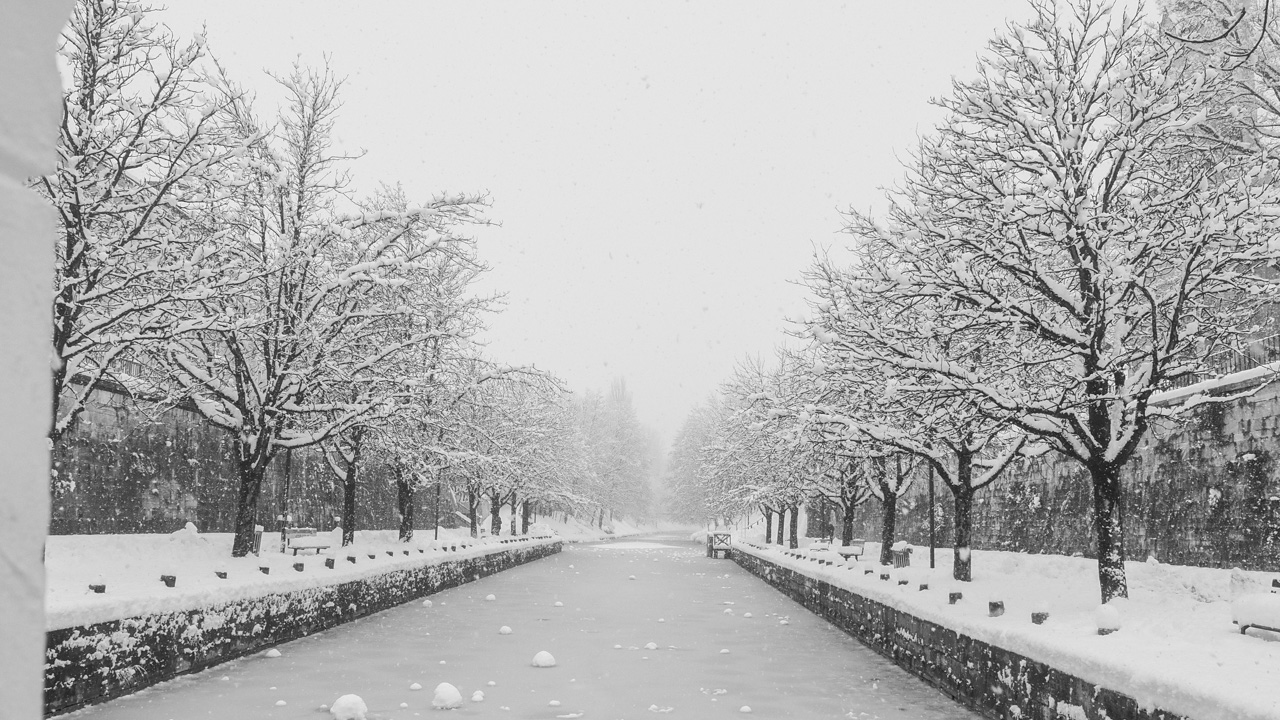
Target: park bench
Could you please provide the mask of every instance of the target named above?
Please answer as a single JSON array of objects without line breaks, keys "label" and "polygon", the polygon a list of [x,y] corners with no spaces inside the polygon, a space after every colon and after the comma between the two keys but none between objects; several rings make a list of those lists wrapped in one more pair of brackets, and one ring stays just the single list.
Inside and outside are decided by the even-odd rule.
[{"label": "park bench", "polygon": [[318,536],[315,528],[284,528],[285,550],[291,550],[295,557],[300,550],[314,550],[317,555],[323,550],[331,547],[331,539],[327,536]]},{"label": "park bench", "polygon": [[858,560],[863,555],[865,548],[865,539],[854,539],[847,545],[841,545],[836,548],[837,553],[846,559],[852,558]]},{"label": "park bench", "polygon": [[1233,622],[1238,625],[1241,634],[1246,634],[1247,629],[1254,628],[1280,634],[1280,580],[1275,580],[1272,593],[1255,593],[1242,596],[1233,601],[1232,606]]},{"label": "park bench", "polygon": [[811,543],[807,549],[810,551],[829,551],[831,546],[829,542],[820,540]]},{"label": "park bench", "polygon": [[710,532],[707,536],[707,557],[715,559],[717,552],[722,552],[725,559],[730,559],[732,545],[731,534],[727,532]]}]

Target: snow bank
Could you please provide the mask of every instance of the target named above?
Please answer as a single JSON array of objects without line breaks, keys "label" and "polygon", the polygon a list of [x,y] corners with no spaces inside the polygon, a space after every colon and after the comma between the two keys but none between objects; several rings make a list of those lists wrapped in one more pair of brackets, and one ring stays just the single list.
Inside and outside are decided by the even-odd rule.
[{"label": "snow bank", "polygon": [[[46,630],[54,630],[132,617],[180,611],[280,593],[325,586],[374,576],[384,573],[519,548],[490,539],[475,542],[461,530],[443,531],[438,542],[427,533],[410,543],[398,543],[395,531],[358,532],[353,546],[330,548],[322,553],[284,554],[267,548],[278,547],[278,536],[264,539],[262,556],[230,557],[232,534],[200,533],[184,529],[172,534],[49,536],[47,554]],[[175,586],[171,589],[159,580],[161,575],[175,575]],[[527,546],[552,543],[552,538],[522,541]],[[105,585],[105,593],[95,593],[90,585]],[[333,561],[333,568],[326,567],[326,560]]]},{"label": "snow bank", "polygon": [[[775,546],[764,548],[737,543],[739,549],[768,561],[828,582],[920,618],[1049,665],[1061,671],[1134,698],[1142,707],[1154,706],[1199,720],[1271,719],[1280,716],[1280,642],[1267,641],[1270,635],[1244,636],[1233,623],[1233,611],[1274,620],[1279,609],[1260,593],[1240,594],[1270,585],[1276,574],[1134,562],[1127,564],[1130,598],[1117,604],[1123,627],[1117,632],[1099,636],[1097,616],[1099,592],[1096,561],[1083,558],[973,550],[974,582],[962,583],[951,580],[951,550],[939,551],[937,570],[927,568],[927,553],[917,548],[915,566],[897,570],[866,561],[823,565],[789,556]],[[988,601],[1003,601],[1007,610],[1001,617],[989,617]],[[1031,623],[1031,612],[1049,612],[1049,620],[1041,626]],[[963,599],[955,605],[948,604],[949,592],[963,592]],[[868,543],[866,558],[878,556],[878,543]],[[892,574],[890,583],[879,580],[880,570]],[[899,578],[911,578],[909,585],[897,585]],[[929,591],[918,591],[918,583],[928,583]],[[864,568],[877,568],[875,574],[863,574]]]}]

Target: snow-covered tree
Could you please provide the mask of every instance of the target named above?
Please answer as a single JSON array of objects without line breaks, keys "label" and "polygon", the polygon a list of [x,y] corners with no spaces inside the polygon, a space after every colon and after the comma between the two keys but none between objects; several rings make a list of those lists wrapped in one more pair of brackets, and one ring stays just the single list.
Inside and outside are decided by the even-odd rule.
[{"label": "snow-covered tree", "polygon": [[864,267],[892,263],[892,257],[878,258],[875,247],[863,248],[851,267],[839,268],[828,258],[820,258],[806,280],[816,297],[808,333],[817,339],[813,346],[818,360],[812,366],[820,389],[810,411],[823,435],[847,436],[852,430],[856,453],[858,435],[868,444],[909,454],[929,464],[953,493],[955,530],[953,576],[960,581],[971,580],[972,506],[977,491],[991,484],[1026,447],[1026,434],[1015,429],[1007,414],[986,412],[970,393],[952,387],[950,382],[939,383],[926,368],[943,364],[973,368],[998,361],[994,354],[1004,349],[992,344],[984,331],[967,320],[954,327],[947,322],[955,318],[938,307],[935,299],[885,292],[877,280],[886,272]]},{"label": "snow-covered tree", "polygon": [[[408,308],[387,300],[387,289],[403,288],[414,272],[442,254],[468,253],[473,241],[454,232],[458,224],[474,221],[483,199],[475,196],[440,196],[412,210],[366,210],[346,199],[346,178],[331,147],[340,83],[329,72],[297,68],[280,80],[288,101],[274,129],[252,148],[253,177],[237,196],[213,209],[219,227],[237,240],[244,291],[202,299],[193,311],[219,319],[209,327],[173,338],[166,350],[174,381],[208,421],[233,438],[239,472],[233,555],[242,556],[251,550],[260,486],[269,463],[281,450],[317,444],[388,409],[386,394],[358,392],[344,398],[330,391],[335,378],[357,379],[365,374],[368,383],[398,383],[395,377],[367,377],[368,372],[413,343],[410,339],[379,344],[367,341],[413,318]],[[240,116],[246,136],[258,134],[246,109]]]},{"label": "snow-covered tree", "polygon": [[202,207],[220,202],[238,181],[240,159],[249,138],[237,137],[227,109],[239,99],[219,77],[207,75],[203,65],[209,62],[203,36],[183,42],[155,21],[151,7],[131,0],[78,0],[63,34],[59,52],[67,77],[59,135],[57,171],[32,183],[54,206],[58,218],[52,315],[53,371],[51,440],[56,442],[76,422],[92,392],[107,383],[130,390],[139,389],[140,346],[202,325],[208,318],[177,312],[175,304],[217,292],[222,251],[217,234],[199,224]]},{"label": "snow-covered tree", "polygon": [[956,82],[950,95],[938,101],[948,116],[935,137],[924,140],[902,190],[891,195],[887,223],[854,212],[848,228],[863,244],[878,245],[886,261],[867,268],[884,293],[932,302],[951,327],[972,326],[1002,350],[989,362],[968,364],[940,362],[924,367],[938,387],[965,392],[992,417],[1002,417],[1086,467],[1092,481],[1102,600],[1125,596],[1122,466],[1132,457],[1155,415],[1176,415],[1205,402],[1231,399],[1199,395],[1177,406],[1156,404],[1160,392],[1178,379],[1210,372],[1206,359],[1215,349],[1244,341],[1254,330],[1258,303],[1280,291],[1271,269],[1278,259],[1275,161],[1222,150],[1198,131],[1206,126],[1228,134],[1240,125],[1221,95],[1228,81],[1137,17],[1088,0],[1058,3],[1033,1],[1034,19],[997,37],[980,60],[977,80]]}]

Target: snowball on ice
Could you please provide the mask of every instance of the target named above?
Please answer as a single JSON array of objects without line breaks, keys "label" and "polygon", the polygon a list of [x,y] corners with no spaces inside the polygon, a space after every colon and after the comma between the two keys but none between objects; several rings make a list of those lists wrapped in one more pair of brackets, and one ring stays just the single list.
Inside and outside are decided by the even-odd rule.
[{"label": "snowball on ice", "polygon": [[428,607],[428,608],[433,606],[433,604],[432,600],[428,599],[422,602],[422,606],[424,607]]},{"label": "snowball on ice", "polygon": [[288,703],[284,700],[279,700],[274,704],[277,706],[286,706],[287,704]]},{"label": "snowball on ice", "polygon": [[414,691],[419,691],[422,689],[422,685],[418,682],[414,682],[409,686],[409,690]]},{"label": "snowball on ice", "polygon": [[549,701],[548,705],[552,707],[557,707],[561,706],[561,702],[553,699],[553,700]]},{"label": "snowball on ice", "polygon": [[268,658],[277,658],[282,656],[279,650],[275,648],[271,648],[264,653],[264,656]]},{"label": "snowball on ice", "polygon": [[482,702],[484,699],[484,693],[480,690],[476,690],[473,694],[471,698],[471,702]]},{"label": "snowball on ice", "polygon": [[634,575],[630,575],[629,578],[631,580],[635,580],[636,578],[636,576]]},{"label": "snowball on ice", "polygon": [[486,601],[495,601],[497,597],[493,594],[487,594],[485,598]]},{"label": "snowball on ice", "polygon": [[563,603],[559,601],[555,601],[553,606],[556,607],[563,607]]},{"label": "snowball on ice", "polygon": [[727,649],[721,649],[720,652],[720,654],[728,654],[731,652]]},{"label": "snowball on ice", "polygon": [[744,713],[751,713],[752,711],[750,707],[746,705],[739,707],[739,712]]},{"label": "snowball on ice", "polygon": [[748,612],[745,612],[742,617],[745,618],[751,618],[753,617],[752,613]]},{"label": "snowball on ice", "polygon": [[557,664],[555,659],[548,651],[539,651],[533,658],[531,664],[535,667],[546,668],[553,667]]},{"label": "snowball on ice", "polygon": [[498,635],[511,635],[511,629],[508,625],[504,625],[498,629]]},{"label": "snowball on ice", "polygon": [[652,642],[648,642],[644,647],[648,650],[654,650],[658,649],[657,643]]},{"label": "snowball on ice", "polygon": [[496,686],[496,682],[491,680],[492,681],[488,681],[487,684],[489,686]]},{"label": "snowball on ice", "polygon": [[360,696],[353,694],[348,694],[340,697],[330,706],[329,711],[335,720],[366,720],[367,706]]},{"label": "snowball on ice", "polygon": [[433,707],[440,709],[452,709],[461,707],[463,703],[463,699],[459,690],[451,684],[446,682],[442,682],[436,687],[432,703]]}]

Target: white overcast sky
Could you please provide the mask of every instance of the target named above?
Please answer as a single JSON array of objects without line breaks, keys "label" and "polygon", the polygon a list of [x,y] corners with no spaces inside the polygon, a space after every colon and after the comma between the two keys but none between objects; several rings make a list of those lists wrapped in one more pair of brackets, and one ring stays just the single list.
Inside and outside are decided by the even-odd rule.
[{"label": "white overcast sky", "polygon": [[794,285],[817,247],[839,244],[842,207],[871,208],[900,174],[898,159],[939,118],[927,99],[947,92],[951,77],[972,77],[975,56],[1005,19],[1029,16],[1024,0],[873,0],[854,2],[339,2],[263,0],[167,0],[163,20],[184,36],[207,24],[209,46],[239,82],[259,92],[261,115],[272,114],[276,95],[264,70],[285,72],[294,61],[329,64],[347,80],[337,134],[344,147],[368,151],[352,168],[358,187],[400,181],[413,198],[441,191],[488,191],[499,227],[478,230],[482,255],[493,268],[485,287],[506,292],[507,306],[485,333],[490,355],[501,362],[535,365],[563,377],[575,390],[606,389],[615,378],[625,378],[641,419],[670,441],[692,406],[709,395],[743,355],[770,354],[783,341],[787,318],[805,313],[804,292]]}]

